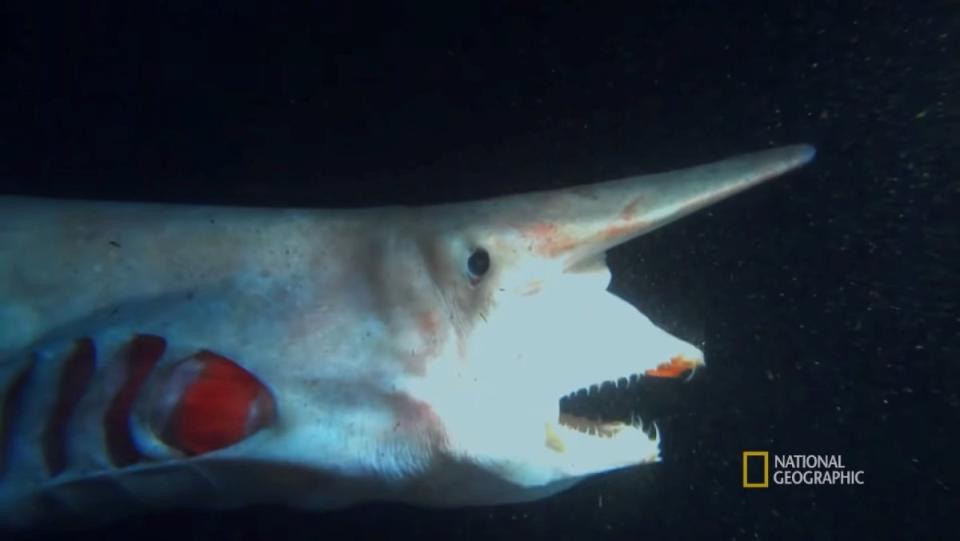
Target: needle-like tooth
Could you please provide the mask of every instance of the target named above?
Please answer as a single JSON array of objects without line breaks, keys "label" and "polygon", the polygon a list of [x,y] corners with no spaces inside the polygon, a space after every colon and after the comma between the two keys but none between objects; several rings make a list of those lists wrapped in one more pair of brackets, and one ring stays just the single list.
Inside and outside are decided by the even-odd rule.
[{"label": "needle-like tooth", "polygon": [[656,441],[658,434],[658,429],[656,423],[651,422],[643,429],[645,433],[651,441]]}]

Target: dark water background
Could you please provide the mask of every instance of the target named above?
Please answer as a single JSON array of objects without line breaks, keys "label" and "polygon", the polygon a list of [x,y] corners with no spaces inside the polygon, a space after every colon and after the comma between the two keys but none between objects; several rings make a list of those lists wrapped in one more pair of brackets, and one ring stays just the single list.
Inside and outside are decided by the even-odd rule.
[{"label": "dark water background", "polygon": [[[725,539],[956,538],[951,522],[960,508],[956,459],[960,377],[957,368],[960,160],[960,5],[956,2],[853,2],[633,2],[626,5],[516,2],[504,10],[449,3],[444,7],[281,7],[230,2],[199,8],[186,1],[148,8],[139,3],[5,4],[0,9],[0,192],[51,196],[214,203],[331,206],[436,203],[576,184],[689,165],[778,144],[813,142],[820,152],[813,165],[613,251],[614,290],[671,331],[704,345],[710,367],[690,383],[687,397],[663,423],[665,463],[591,479],[565,494],[529,505],[444,511],[378,505],[319,515],[270,508],[230,513],[173,513],[132,520],[70,537],[163,539],[504,538],[595,539],[721,538]],[[847,465],[865,470],[865,486],[740,488],[740,452],[757,448],[781,452],[842,454]]]}]

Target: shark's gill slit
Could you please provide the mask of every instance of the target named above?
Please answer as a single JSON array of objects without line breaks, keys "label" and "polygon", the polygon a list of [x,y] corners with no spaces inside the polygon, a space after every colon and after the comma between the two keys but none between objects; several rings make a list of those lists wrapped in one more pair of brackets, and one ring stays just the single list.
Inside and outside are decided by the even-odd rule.
[{"label": "shark's gill slit", "polygon": [[68,466],[69,457],[67,436],[69,425],[77,406],[84,395],[95,373],[96,355],[96,348],[92,339],[84,338],[77,341],[62,367],[59,379],[56,400],[45,427],[43,435],[43,449],[46,466],[51,477],[61,474]]},{"label": "shark's gill slit", "polygon": [[683,384],[682,380],[661,378],[638,375],[633,375],[628,378],[619,378],[616,382],[610,381],[591,385],[570,393],[560,399],[560,407],[559,424],[597,437],[611,437],[626,426],[640,427],[653,440],[657,435],[654,423],[668,414],[672,407],[678,391],[678,386]]},{"label": "shark's gill slit", "polygon": [[121,467],[133,464],[140,460],[142,456],[132,435],[129,418],[134,402],[147,378],[166,350],[166,339],[159,336],[141,334],[135,336],[127,347],[125,358],[125,381],[111,401],[104,415],[104,430],[108,453],[113,464]]},{"label": "shark's gill slit", "polygon": [[30,362],[14,379],[12,383],[5,389],[3,397],[2,408],[0,408],[0,479],[7,472],[9,464],[9,455],[14,438],[16,425],[19,421],[22,413],[25,390],[34,370],[35,362]]}]

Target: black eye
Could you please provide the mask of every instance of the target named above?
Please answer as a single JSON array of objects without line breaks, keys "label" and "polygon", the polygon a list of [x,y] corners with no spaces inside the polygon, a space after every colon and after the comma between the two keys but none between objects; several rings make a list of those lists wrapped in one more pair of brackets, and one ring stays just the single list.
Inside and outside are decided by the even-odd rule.
[{"label": "black eye", "polygon": [[467,262],[467,269],[472,278],[475,279],[480,278],[488,272],[490,267],[490,257],[487,251],[482,248],[477,248],[470,255]]}]

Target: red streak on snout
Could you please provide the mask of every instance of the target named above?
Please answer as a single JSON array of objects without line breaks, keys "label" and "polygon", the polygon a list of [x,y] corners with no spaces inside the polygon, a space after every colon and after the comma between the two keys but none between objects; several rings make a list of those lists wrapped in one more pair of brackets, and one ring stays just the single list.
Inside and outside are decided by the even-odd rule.
[{"label": "red streak on snout", "polygon": [[644,196],[641,195],[636,197],[629,202],[624,208],[621,212],[620,217],[624,221],[633,219],[634,215],[636,212],[640,204],[644,201]]},{"label": "red streak on snout", "polygon": [[556,224],[547,222],[540,222],[528,227],[521,231],[522,236],[530,240],[534,251],[540,255],[549,257],[553,257],[568,251],[576,246],[576,239],[564,231],[561,227]]}]

